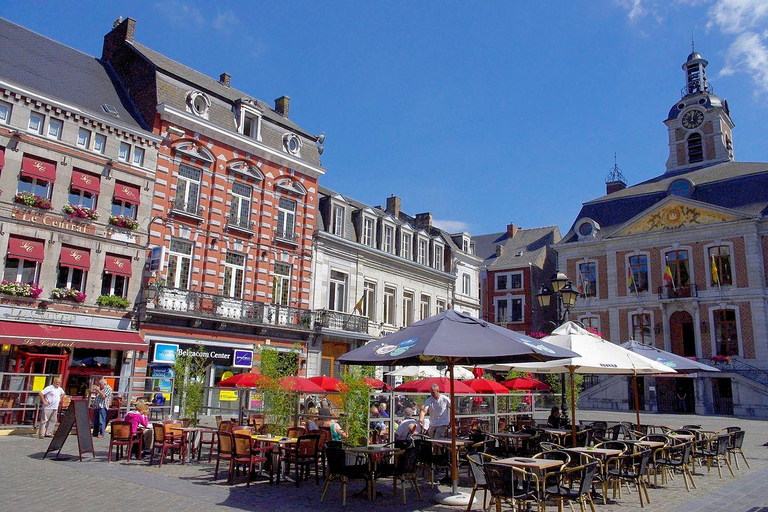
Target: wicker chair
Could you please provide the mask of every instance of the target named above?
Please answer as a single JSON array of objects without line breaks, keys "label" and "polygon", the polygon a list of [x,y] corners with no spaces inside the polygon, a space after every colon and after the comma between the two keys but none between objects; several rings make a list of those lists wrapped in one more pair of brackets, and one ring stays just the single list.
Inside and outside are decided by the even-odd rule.
[{"label": "wicker chair", "polygon": [[142,448],[142,436],[133,436],[131,423],[127,421],[112,420],[111,427],[110,441],[107,461],[111,463],[111,456],[113,451],[113,447],[117,447],[117,458],[122,457],[122,453],[123,447],[128,447],[127,451],[126,460],[130,462],[131,453],[134,445],[138,446],[139,454],[141,454]]},{"label": "wicker chair", "polygon": [[330,441],[326,443],[326,453],[328,464],[328,474],[320,502],[324,501],[331,482],[338,479],[341,483],[342,505],[346,506],[346,490],[347,482],[357,479],[365,480],[368,489],[369,501],[371,498],[371,476],[367,464],[346,464],[346,454],[340,441]]},{"label": "wicker chair", "polygon": [[[570,506],[570,501],[574,500],[578,501],[582,512],[586,512],[586,505],[589,504],[592,511],[595,510],[591,495],[592,485],[598,470],[599,464],[596,462],[591,462],[587,464],[562,470],[556,473],[548,473],[545,482],[545,495],[547,499],[551,499],[558,502],[558,510],[562,510],[563,502],[568,501]],[[554,484],[546,485],[546,482],[554,480]]]},{"label": "wicker chair", "polygon": [[231,433],[227,431],[219,430],[218,435],[218,449],[216,465],[213,476],[213,480],[217,480],[219,469],[219,465],[222,460],[229,461],[230,468],[232,464],[231,460],[233,456],[233,438]]},{"label": "wicker chair", "polygon": [[153,463],[154,457],[156,450],[160,450],[159,467],[162,467],[163,462],[170,451],[171,461],[173,461],[174,451],[178,451],[184,458],[184,445],[182,437],[166,430],[167,425],[162,425],[154,423],[153,425],[154,441],[152,447],[149,464]]}]

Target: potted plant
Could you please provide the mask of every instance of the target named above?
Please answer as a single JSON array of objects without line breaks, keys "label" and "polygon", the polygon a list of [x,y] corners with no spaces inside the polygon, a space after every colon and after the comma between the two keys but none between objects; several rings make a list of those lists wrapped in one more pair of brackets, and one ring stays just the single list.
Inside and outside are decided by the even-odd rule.
[{"label": "potted plant", "polygon": [[129,217],[122,215],[115,216],[110,214],[109,221],[110,224],[118,227],[130,230],[136,230],[139,226],[137,221]]},{"label": "potted plant", "polygon": [[20,297],[27,297],[38,298],[43,289],[36,285],[32,284],[3,280],[0,284],[0,293]]},{"label": "potted plant", "polygon": [[97,220],[99,217],[99,213],[95,209],[89,208],[85,206],[79,205],[75,205],[68,203],[63,208],[64,213],[68,215],[69,217],[74,218],[90,220]]},{"label": "potted plant", "polygon": [[96,302],[98,306],[105,307],[110,307],[114,308],[123,309],[127,308],[131,304],[128,300],[122,297],[115,295],[102,295],[97,298]]},{"label": "potted plant", "polygon": [[46,210],[52,209],[52,205],[49,199],[39,196],[30,192],[17,192],[14,198],[14,202],[30,207],[33,207]]},{"label": "potted plant", "polygon": [[80,303],[84,302],[86,298],[86,294],[74,289],[66,288],[54,288],[51,292],[51,298],[59,300],[67,300],[75,302]]}]

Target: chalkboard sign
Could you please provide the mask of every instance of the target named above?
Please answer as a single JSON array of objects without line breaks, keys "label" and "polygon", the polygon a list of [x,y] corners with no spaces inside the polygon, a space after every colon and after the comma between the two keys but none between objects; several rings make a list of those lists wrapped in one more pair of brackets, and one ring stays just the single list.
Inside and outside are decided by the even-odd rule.
[{"label": "chalkboard sign", "polygon": [[83,398],[73,398],[63,417],[43,458],[45,458],[50,451],[57,451],[57,457],[62,448],[74,425],[78,441],[80,459],[82,462],[82,454],[90,452],[95,458],[95,452],[91,435],[91,426],[89,421],[88,404],[88,400]]}]

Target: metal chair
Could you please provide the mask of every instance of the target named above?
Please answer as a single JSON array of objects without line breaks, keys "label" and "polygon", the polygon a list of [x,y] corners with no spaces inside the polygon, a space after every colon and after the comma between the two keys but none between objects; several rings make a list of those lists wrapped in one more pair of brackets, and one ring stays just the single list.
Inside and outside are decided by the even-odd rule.
[{"label": "metal chair", "polygon": [[613,483],[613,496],[615,499],[617,488],[621,498],[621,482],[632,482],[636,485],[640,501],[641,508],[644,508],[643,495],[644,492],[646,499],[646,503],[650,503],[647,487],[644,480],[646,475],[648,464],[651,454],[651,450],[645,450],[632,454],[627,454],[614,458],[609,459],[608,464],[616,460],[616,465],[614,469],[607,469],[608,477]]},{"label": "metal chair", "polygon": [[545,482],[554,479],[555,483],[552,485],[545,485],[545,494],[546,498],[558,501],[558,509],[562,510],[563,502],[567,501],[578,500],[582,512],[586,512],[586,505],[589,504],[591,511],[595,512],[595,508],[591,496],[592,485],[599,466],[598,462],[590,462],[590,463],[572,468],[568,468],[555,473],[549,473],[546,475]]},{"label": "metal chair", "polygon": [[488,489],[491,495],[491,502],[496,504],[496,511],[501,512],[501,503],[505,502],[517,506],[520,511],[525,504],[536,502],[539,511],[543,511],[544,502],[541,495],[538,476],[534,473],[524,471],[520,469],[504,465],[487,463],[483,465],[483,470]]},{"label": "metal chair", "polygon": [[395,460],[395,464],[379,464],[377,468],[374,476],[372,492],[375,492],[375,478],[393,478],[393,494],[397,494],[397,483],[400,482],[402,486],[402,494],[403,504],[406,504],[406,493],[405,484],[406,480],[410,482],[413,488],[415,489],[420,500],[423,500],[422,494],[416,478],[419,454],[415,446],[401,451],[394,454]]},{"label": "metal chair", "polygon": [[371,477],[367,464],[346,464],[346,454],[340,441],[330,441],[326,443],[326,454],[328,465],[328,474],[320,502],[324,501],[331,482],[338,479],[341,483],[342,505],[346,506],[346,490],[347,482],[357,479],[365,480],[368,489],[369,501],[371,498]]},{"label": "metal chair", "polygon": [[745,435],[745,431],[739,430],[731,433],[727,449],[728,457],[733,456],[737,469],[740,469],[738,459],[735,455],[740,454],[748,468],[750,467],[749,463],[742,449]]},{"label": "metal chair", "polygon": [[662,475],[662,484],[665,483],[666,475],[666,471],[670,472],[671,477],[674,470],[678,469],[682,472],[685,486],[687,491],[690,492],[689,481],[693,488],[697,488],[690,470],[690,464],[693,442],[687,442],[682,444],[668,447],[660,458],[656,458],[655,465],[663,470]]},{"label": "metal chair", "polygon": [[470,471],[474,482],[469,501],[467,512],[470,512],[473,504],[475,495],[478,490],[483,490],[483,510],[487,509],[486,502],[488,490],[487,483],[483,469],[483,465],[487,462],[496,459],[487,454],[478,452],[471,452],[466,455],[469,465]]},{"label": "metal chair", "polygon": [[[298,437],[298,441],[294,445],[286,447],[279,458],[278,464],[285,463],[286,474],[290,473],[290,467],[293,463],[296,468],[296,476],[295,485],[299,487],[303,468],[306,478],[308,478],[310,466],[314,464],[316,480],[316,485],[319,485],[319,452],[318,454],[319,435],[303,435]],[[280,484],[280,473],[278,470],[277,483]]]},{"label": "metal chair", "polygon": [[730,436],[726,434],[724,435],[718,435],[716,438],[709,440],[709,446],[704,445],[699,451],[697,456],[703,459],[706,459],[708,472],[711,470],[711,466],[714,461],[717,466],[719,477],[722,478],[722,473],[720,461],[724,461],[732,476],[735,476],[728,458],[728,447]]}]

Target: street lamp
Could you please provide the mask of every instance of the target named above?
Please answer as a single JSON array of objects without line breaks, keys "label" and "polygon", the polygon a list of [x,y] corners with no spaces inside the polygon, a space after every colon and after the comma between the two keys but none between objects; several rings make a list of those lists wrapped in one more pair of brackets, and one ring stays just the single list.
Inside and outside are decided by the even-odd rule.
[{"label": "street lamp", "polygon": [[[550,278],[551,290],[546,284],[542,284],[540,291],[536,295],[538,303],[541,308],[546,308],[550,306],[553,295],[555,296],[557,311],[557,326],[563,324],[567,317],[568,312],[574,305],[578,297],[579,293],[573,286],[567,275],[558,269]],[[565,374],[561,374],[561,412],[566,411],[565,396]]]}]

